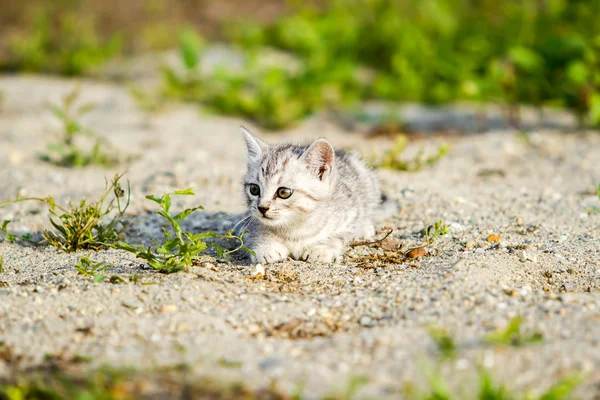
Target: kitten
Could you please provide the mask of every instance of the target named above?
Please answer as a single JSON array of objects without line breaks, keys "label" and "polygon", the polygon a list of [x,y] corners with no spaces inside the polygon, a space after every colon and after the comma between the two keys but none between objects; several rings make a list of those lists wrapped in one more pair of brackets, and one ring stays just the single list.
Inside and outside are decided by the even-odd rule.
[{"label": "kitten", "polygon": [[291,257],[298,260],[329,263],[341,257],[347,244],[354,239],[372,237],[375,233],[375,224],[395,212],[396,204],[388,200],[381,194],[376,176],[361,160],[357,154],[334,150],[330,142],[323,138],[318,139],[308,146],[300,146],[289,144],[268,144],[259,139],[242,126],[241,128],[247,146],[248,160],[247,172],[243,180],[244,191],[248,207],[249,246],[256,254],[256,260],[261,263],[273,263]]}]

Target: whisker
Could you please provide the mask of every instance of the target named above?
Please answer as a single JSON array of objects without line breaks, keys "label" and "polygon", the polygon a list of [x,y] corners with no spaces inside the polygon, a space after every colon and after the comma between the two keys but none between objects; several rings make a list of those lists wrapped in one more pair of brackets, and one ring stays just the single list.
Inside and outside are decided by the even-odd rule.
[{"label": "whisker", "polygon": [[242,223],[249,220],[252,216],[250,213],[249,215],[248,215],[242,219],[237,223],[234,226],[231,230],[231,231],[235,231],[238,226]]},{"label": "whisker", "polygon": [[245,213],[244,211],[244,213],[240,213],[228,214],[223,215],[216,218],[209,219],[210,222],[216,222],[227,221],[238,218],[242,217]]},{"label": "whisker", "polygon": [[[245,231],[245,230],[252,221],[252,220],[250,217],[247,222],[244,225],[237,233],[238,235]],[[251,217],[252,217],[252,215],[248,216]]]}]

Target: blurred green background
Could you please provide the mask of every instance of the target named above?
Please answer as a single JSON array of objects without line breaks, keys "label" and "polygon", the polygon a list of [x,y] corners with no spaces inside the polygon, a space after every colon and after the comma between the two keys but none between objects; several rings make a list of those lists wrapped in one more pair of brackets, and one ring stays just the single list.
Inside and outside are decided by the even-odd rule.
[{"label": "blurred green background", "polygon": [[[464,101],[502,104],[515,111],[519,105],[564,108],[572,111],[583,126],[600,126],[600,0],[339,0],[306,2],[275,0],[220,1],[216,0],[61,0],[28,0],[25,8],[22,0],[4,0],[0,12],[0,71],[12,73],[30,71],[72,76],[91,74],[107,62],[165,49],[178,48],[183,69],[162,67],[163,83],[146,103],[155,105],[157,98],[198,102],[219,112],[247,117],[270,129],[282,128],[316,111],[341,109],[365,100],[377,99],[398,102],[413,101],[436,105]],[[230,68],[226,65],[206,71],[200,67],[207,50],[215,42],[228,43],[243,56],[244,68]],[[265,49],[278,49],[293,55],[294,62],[263,63]]]}]

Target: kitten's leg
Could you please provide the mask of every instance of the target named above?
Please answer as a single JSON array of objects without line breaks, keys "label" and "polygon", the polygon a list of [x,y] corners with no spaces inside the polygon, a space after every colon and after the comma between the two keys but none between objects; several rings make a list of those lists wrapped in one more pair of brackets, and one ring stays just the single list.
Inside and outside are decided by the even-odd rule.
[{"label": "kitten's leg", "polygon": [[361,238],[365,240],[369,240],[374,238],[376,234],[376,230],[374,226],[371,224],[365,224],[359,236]]},{"label": "kitten's leg", "polygon": [[341,258],[344,251],[344,241],[337,239],[332,239],[326,243],[321,243],[313,245],[303,250],[300,260],[308,262],[314,262],[331,263]]},{"label": "kitten's leg", "polygon": [[284,244],[277,240],[267,236],[260,239],[260,243],[255,245],[251,247],[256,255],[256,261],[259,263],[273,263],[287,259],[289,255],[289,250]]}]

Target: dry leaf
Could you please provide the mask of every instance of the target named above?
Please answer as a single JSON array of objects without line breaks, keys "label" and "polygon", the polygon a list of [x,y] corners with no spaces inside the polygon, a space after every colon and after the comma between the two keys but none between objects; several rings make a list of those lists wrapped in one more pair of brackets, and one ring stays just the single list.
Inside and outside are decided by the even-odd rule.
[{"label": "dry leaf", "polygon": [[418,247],[412,249],[405,254],[406,257],[409,258],[415,259],[423,257],[427,255],[427,251],[426,248],[422,247]]},{"label": "dry leaf", "polygon": [[487,242],[492,243],[500,243],[500,242],[502,238],[500,235],[492,234],[487,237]]}]

